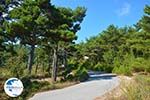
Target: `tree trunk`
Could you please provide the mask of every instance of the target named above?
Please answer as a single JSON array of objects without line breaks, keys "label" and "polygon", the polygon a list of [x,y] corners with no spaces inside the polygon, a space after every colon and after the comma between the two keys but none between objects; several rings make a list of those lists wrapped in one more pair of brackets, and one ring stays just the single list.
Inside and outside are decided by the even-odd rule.
[{"label": "tree trunk", "polygon": [[48,70],[47,68],[48,73],[50,73],[51,61],[51,53],[49,53],[48,58]]},{"label": "tree trunk", "polygon": [[67,54],[65,49],[64,52],[64,66],[67,67]]},{"label": "tree trunk", "polygon": [[32,67],[34,58],[34,55],[35,45],[31,45],[31,46],[28,59],[28,64],[27,69],[28,67],[29,74],[31,74]]},{"label": "tree trunk", "polygon": [[44,66],[45,68],[45,63],[43,61],[42,66],[43,74],[45,69]]},{"label": "tree trunk", "polygon": [[52,81],[55,82],[56,82],[57,76],[57,62],[58,64],[57,55],[57,48],[54,48],[53,54],[53,58],[52,69]]},{"label": "tree trunk", "polygon": [[39,65],[38,59],[37,57],[37,62],[35,70],[35,74],[37,74],[38,69]]}]

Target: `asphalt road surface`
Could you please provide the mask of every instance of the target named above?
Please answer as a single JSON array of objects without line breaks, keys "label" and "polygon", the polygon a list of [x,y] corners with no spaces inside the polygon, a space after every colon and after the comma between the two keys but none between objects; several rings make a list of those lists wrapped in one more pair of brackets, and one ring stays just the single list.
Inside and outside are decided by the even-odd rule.
[{"label": "asphalt road surface", "polygon": [[119,84],[119,78],[115,76],[117,75],[107,73],[91,72],[89,72],[90,77],[88,81],[84,82],[81,83],[76,85],[61,89],[55,90],[44,92],[39,93],[35,94],[32,98],[29,99],[32,100],[93,100],[97,97],[102,95],[118,86]]}]

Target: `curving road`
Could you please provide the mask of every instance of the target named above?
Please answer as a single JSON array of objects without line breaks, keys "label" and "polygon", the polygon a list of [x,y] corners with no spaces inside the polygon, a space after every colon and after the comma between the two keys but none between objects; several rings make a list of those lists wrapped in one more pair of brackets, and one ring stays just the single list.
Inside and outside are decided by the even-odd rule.
[{"label": "curving road", "polygon": [[38,93],[31,98],[29,99],[32,100],[93,100],[97,97],[100,96],[113,89],[117,86],[119,85],[119,78],[115,76],[117,75],[107,73],[91,72],[89,72],[90,77],[88,81],[86,82],[85,82],[72,86],[62,89],[54,90],[46,92]]}]

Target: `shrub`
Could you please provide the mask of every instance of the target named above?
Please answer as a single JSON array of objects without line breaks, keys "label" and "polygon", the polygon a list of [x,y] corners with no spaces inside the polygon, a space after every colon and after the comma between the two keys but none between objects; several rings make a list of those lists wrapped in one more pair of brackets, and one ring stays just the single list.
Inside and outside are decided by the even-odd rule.
[{"label": "shrub", "polygon": [[69,61],[68,60],[68,64],[65,68],[65,70],[60,74],[63,76],[62,81],[69,80],[70,81],[74,80],[74,75],[72,73],[73,70],[77,70],[75,69],[78,68],[79,63],[73,59]]},{"label": "shrub", "polygon": [[150,65],[149,60],[147,60],[143,58],[136,58],[132,63],[131,65],[133,73],[134,72],[142,72],[140,71],[150,72]]},{"label": "shrub", "polygon": [[104,71],[109,73],[112,72],[113,68],[114,67],[108,64],[101,63],[97,63],[94,67],[94,70],[99,71]]},{"label": "shrub", "polygon": [[94,69],[100,71],[104,71],[104,67],[101,63],[97,63],[94,67]]},{"label": "shrub", "polygon": [[7,61],[5,67],[9,69],[10,69],[11,75],[14,77],[18,77],[18,78],[23,76],[25,67],[27,65],[23,62],[22,62],[21,58],[18,56],[19,57],[15,56],[14,57],[10,57]]},{"label": "shrub", "polygon": [[128,75],[128,76],[132,75],[131,70],[131,68],[125,66],[122,66],[118,67],[114,67],[113,72],[119,74]]},{"label": "shrub", "polygon": [[86,69],[84,67],[80,66],[81,67],[77,67],[79,68],[75,71],[74,76],[77,81],[82,81],[80,82],[86,81],[89,77],[89,76]]},{"label": "shrub", "polygon": [[87,62],[88,61],[83,61],[79,63],[77,61],[73,61],[72,63],[71,61],[69,65],[68,63],[68,66],[63,74],[65,78],[65,80],[74,81],[86,81],[88,78],[89,77],[86,69],[88,67]]}]

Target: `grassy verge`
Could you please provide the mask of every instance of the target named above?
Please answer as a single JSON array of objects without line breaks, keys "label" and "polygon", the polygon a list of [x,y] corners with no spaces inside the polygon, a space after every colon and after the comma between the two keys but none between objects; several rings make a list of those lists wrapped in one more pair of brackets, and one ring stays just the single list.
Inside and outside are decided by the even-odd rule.
[{"label": "grassy verge", "polygon": [[138,75],[130,77],[125,76],[121,76],[119,77],[121,80],[120,86],[119,86],[108,93],[105,94],[105,95],[95,98],[95,100],[149,100],[150,98],[150,75]]},{"label": "grassy verge", "polygon": [[125,99],[126,97],[126,100],[149,100],[150,98],[150,75],[137,75],[134,79],[134,81],[130,84],[127,86],[126,85],[124,90],[123,88],[123,92],[124,94],[123,95]]}]

